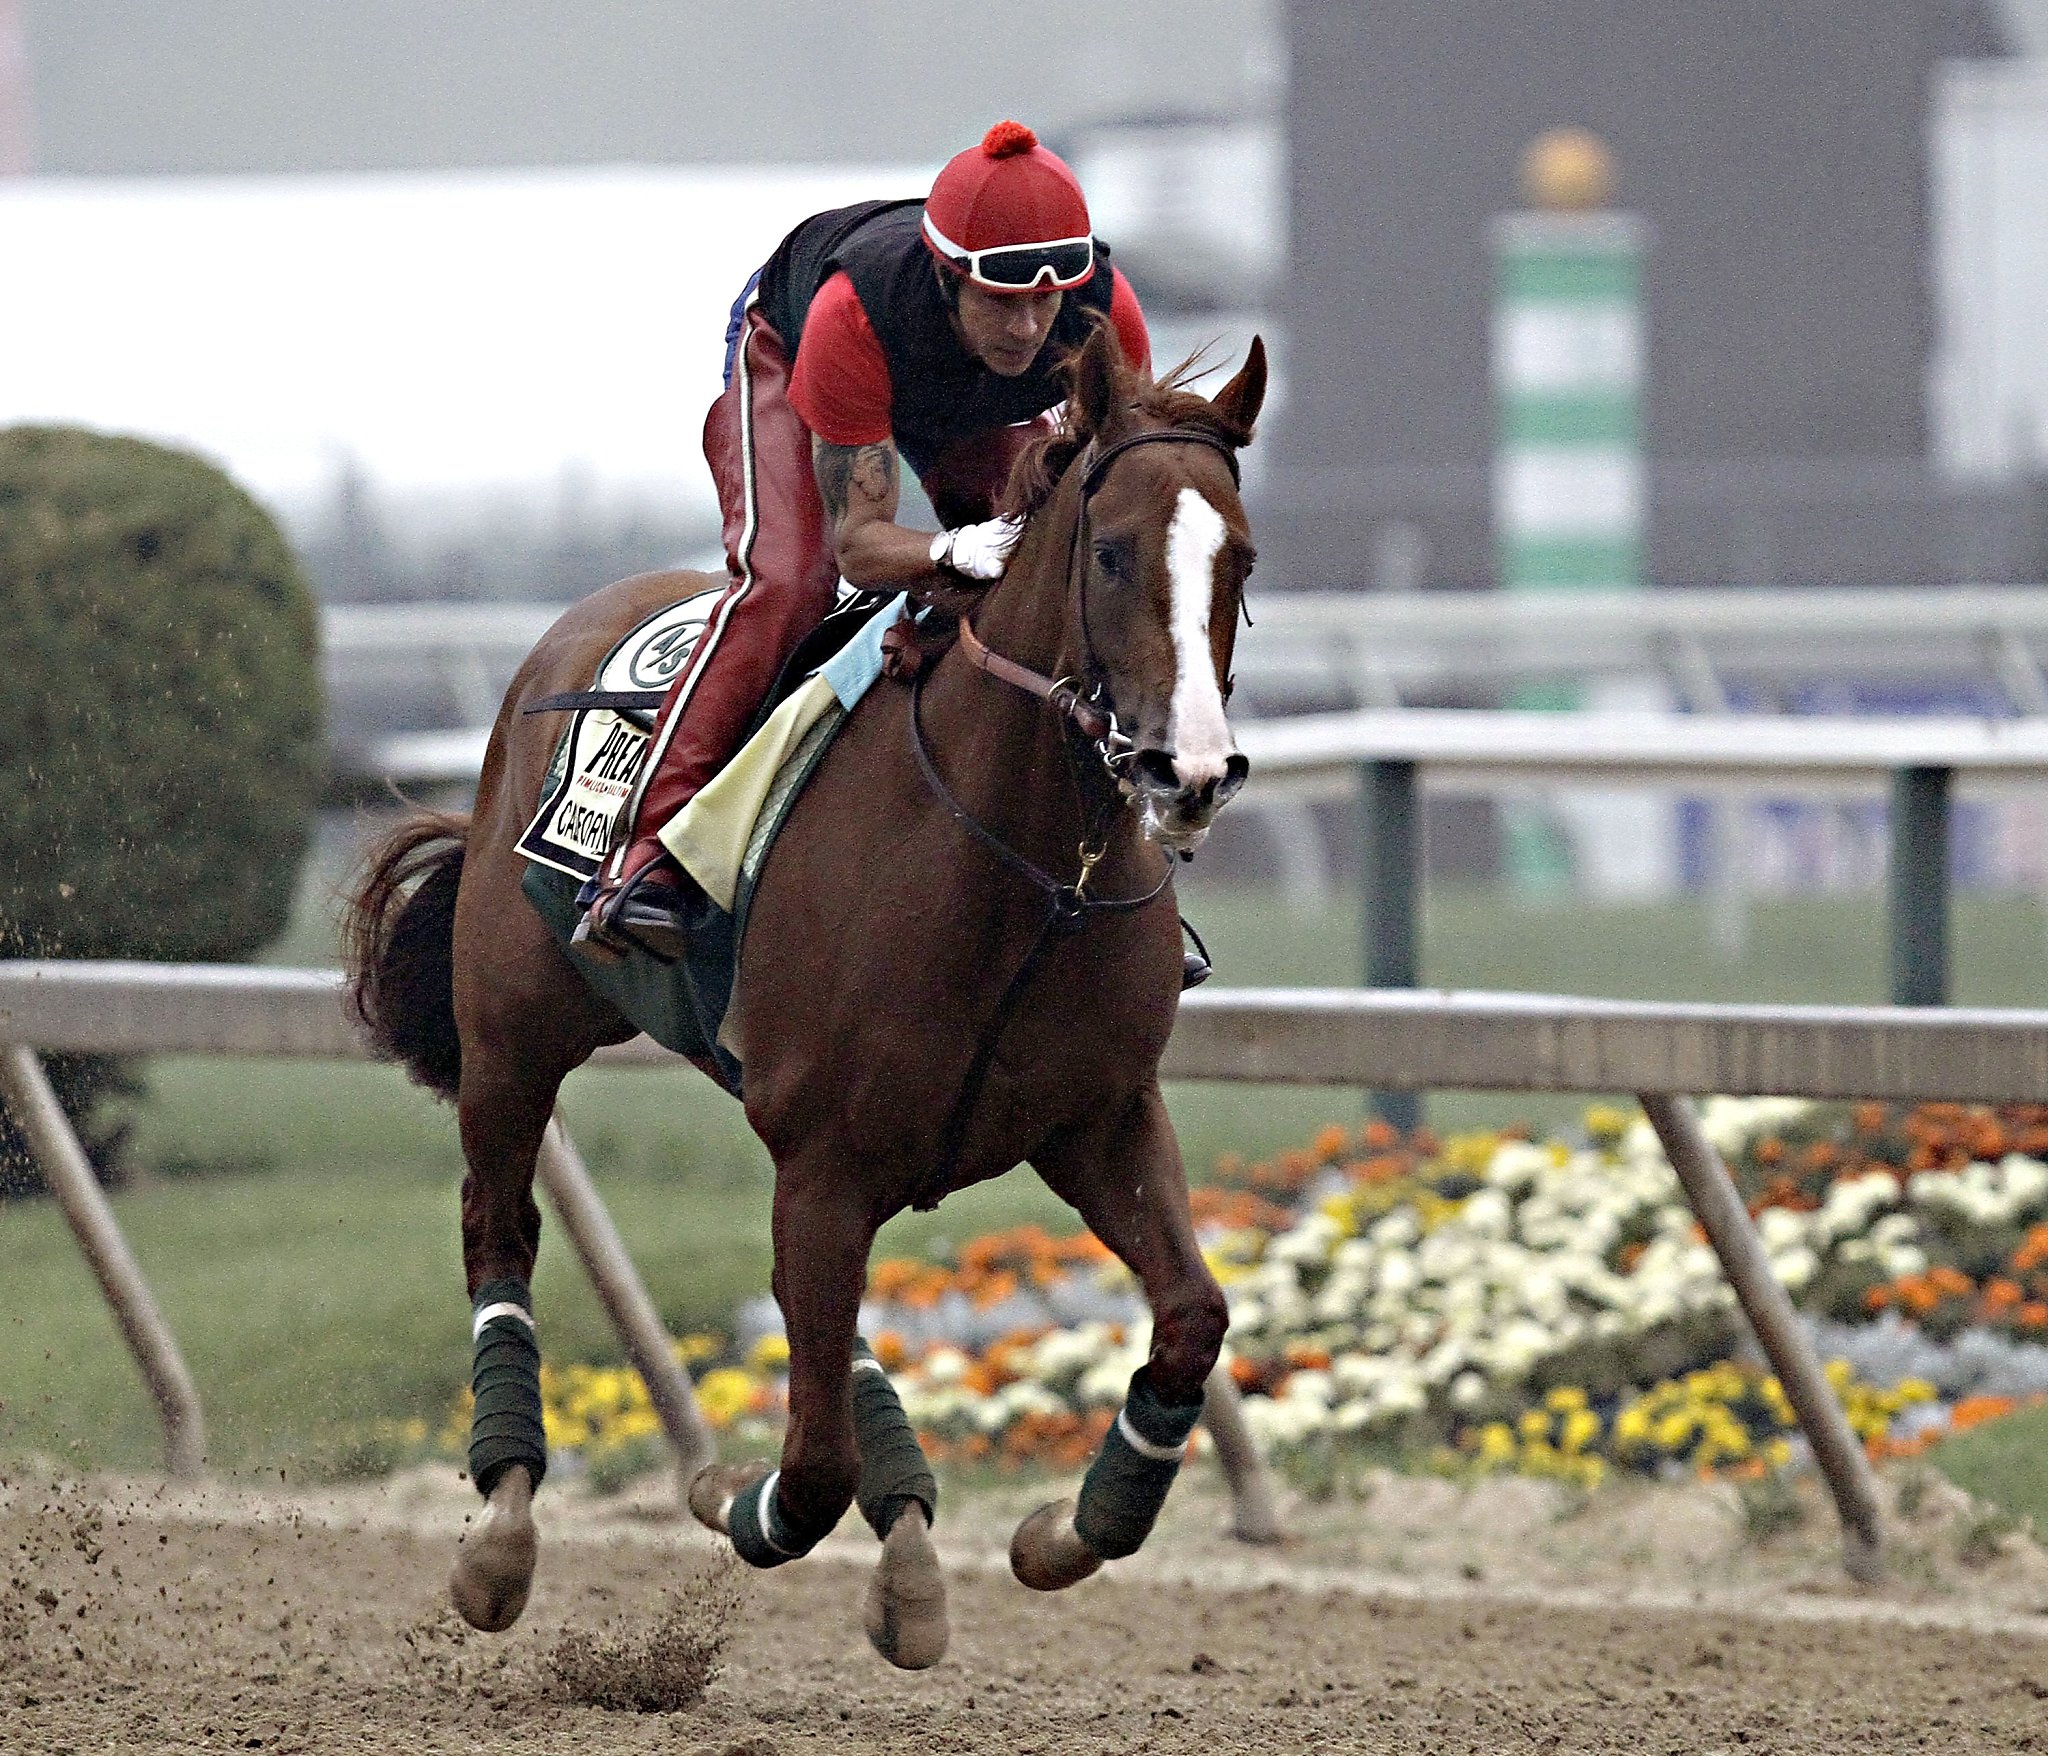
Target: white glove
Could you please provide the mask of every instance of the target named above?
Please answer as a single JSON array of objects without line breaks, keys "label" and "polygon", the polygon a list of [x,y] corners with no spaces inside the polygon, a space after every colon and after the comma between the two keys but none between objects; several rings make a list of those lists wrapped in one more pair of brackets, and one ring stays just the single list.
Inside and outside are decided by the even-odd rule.
[{"label": "white glove", "polygon": [[1012,516],[940,531],[933,537],[929,553],[934,566],[979,581],[996,581],[1003,576],[1009,556],[1022,531],[1023,519]]}]

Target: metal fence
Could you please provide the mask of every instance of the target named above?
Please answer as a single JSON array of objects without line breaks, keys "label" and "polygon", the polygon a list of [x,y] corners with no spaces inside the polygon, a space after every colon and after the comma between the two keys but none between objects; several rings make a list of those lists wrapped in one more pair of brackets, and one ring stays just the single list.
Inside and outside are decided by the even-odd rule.
[{"label": "metal fence", "polygon": [[[1416,1089],[1459,1088],[1637,1094],[1809,1439],[1843,1518],[1846,1564],[1861,1578],[1882,1567],[1871,1475],[1725,1167],[1702,1132],[1686,1093],[2038,1102],[2048,1090],[2048,1012],[1655,1004],[1524,995],[1328,990],[1203,990],[1186,996],[1161,1070],[1167,1078]],[[42,1073],[37,1051],[181,1053],[363,1059],[368,1052],[343,1015],[339,972],[112,963],[0,962],[0,1088],[59,1195],[164,1415],[168,1462],[175,1473],[196,1472],[204,1456],[203,1419],[189,1374]],[[542,1151],[540,1178],[644,1378],[681,1457],[703,1456],[708,1444],[688,1384],[581,1161],[557,1124]],[[1209,1422],[1234,1493],[1239,1534],[1264,1541],[1278,1532],[1269,1487],[1248,1442],[1226,1374],[1217,1375]],[[681,1060],[643,1038],[600,1053],[602,1065],[682,1068]]]}]

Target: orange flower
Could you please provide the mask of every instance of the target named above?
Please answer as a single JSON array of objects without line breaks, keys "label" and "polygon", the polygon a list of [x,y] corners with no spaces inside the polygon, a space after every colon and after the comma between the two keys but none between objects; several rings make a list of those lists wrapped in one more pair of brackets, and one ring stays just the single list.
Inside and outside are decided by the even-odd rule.
[{"label": "orange flower", "polygon": [[2012,1413],[2018,1405],[2016,1399],[2008,1396],[1976,1396],[1963,1398],[1954,1405],[1950,1412],[1950,1431],[1963,1432],[1985,1422]]},{"label": "orange flower", "polygon": [[1399,1146],[1401,1137],[1398,1130],[1382,1118],[1375,1117],[1368,1120],[1361,1129],[1360,1136],[1362,1143],[1370,1150],[1382,1152]]},{"label": "orange flower", "polygon": [[2024,1303],[2015,1315],[2018,1323],[2023,1327],[2035,1329],[2048,1328],[2048,1304],[2037,1300]]},{"label": "orange flower", "polygon": [[1289,1366],[1297,1369],[1328,1370],[1331,1364],[1331,1356],[1326,1349],[1296,1341],[1288,1343],[1284,1351],[1284,1356]]},{"label": "orange flower", "polygon": [[1770,1166],[1775,1166],[1783,1160],[1786,1154],[1786,1147],[1782,1140],[1774,1136],[1770,1136],[1758,1141],[1753,1148],[1753,1155],[1759,1163]]}]

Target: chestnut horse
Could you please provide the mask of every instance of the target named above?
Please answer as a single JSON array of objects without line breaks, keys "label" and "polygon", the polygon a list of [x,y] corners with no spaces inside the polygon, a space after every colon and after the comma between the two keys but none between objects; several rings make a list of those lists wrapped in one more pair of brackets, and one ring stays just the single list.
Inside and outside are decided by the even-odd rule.
[{"label": "chestnut horse", "polygon": [[[1151,1529],[1197,1416],[1227,1323],[1225,1301],[1196,1244],[1179,1150],[1161,1098],[1157,1067],[1174,1021],[1183,964],[1169,853],[1190,850],[1246,773],[1223,712],[1242,590],[1252,557],[1234,453],[1250,439],[1267,380],[1262,343],[1214,398],[1130,372],[1105,325],[1073,359],[1064,430],[1021,461],[1010,498],[1028,516],[1004,578],[973,611],[962,636],[911,689],[878,682],[852,712],[780,829],[756,889],[735,981],[746,1114],[774,1159],[773,1284],[790,1340],[789,1415],[779,1468],[712,1464],[690,1484],[691,1507],[755,1565],[777,1565],[812,1548],[856,1501],[884,1544],[865,1618],[876,1648],[906,1669],[935,1662],[948,1640],[943,1586],[928,1534],[937,1491],[892,1388],[855,1333],[872,1238],[889,1217],[1028,1162],[1137,1277],[1154,1319],[1150,1355],[1075,1499],[1044,1507],[1018,1529],[1011,1560],[1027,1585],[1055,1590],[1136,1549]],[[636,1028],[591,988],[522,893],[517,841],[536,807],[560,722],[523,711],[544,696],[587,688],[612,645],[653,609],[714,585],[705,575],[664,572],[609,585],[568,610],[519,669],[493,730],[471,817],[417,813],[371,851],[347,921],[351,996],[380,1046],[457,1105],[466,1164],[460,1221],[477,1348],[471,1474],[488,1507],[459,1551],[451,1588],[462,1615],[484,1629],[509,1627],[525,1603],[537,1551],[528,1502],[545,1468],[530,1287],[540,1225],[532,1190],[540,1141],[567,1073]]]}]

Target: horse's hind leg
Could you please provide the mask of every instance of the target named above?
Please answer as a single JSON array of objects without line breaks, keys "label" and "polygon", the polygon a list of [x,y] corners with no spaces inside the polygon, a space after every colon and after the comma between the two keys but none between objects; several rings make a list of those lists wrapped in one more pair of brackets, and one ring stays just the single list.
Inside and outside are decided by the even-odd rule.
[{"label": "horse's hind leg", "polygon": [[1010,1549],[1014,1573],[1033,1589],[1058,1590],[1094,1572],[1100,1563],[1134,1553],[1153,1528],[1203,1405],[1203,1387],[1218,1355],[1229,1317],[1223,1295],[1203,1259],[1193,1228],[1179,1152],[1156,1083],[1102,1126],[1060,1138],[1033,1161],[1047,1184],[1078,1210],[1090,1229],[1137,1274],[1154,1322],[1151,1356],[1132,1379],[1126,1402],[1084,1479],[1078,1500],[1048,1504],[1019,1527]]},{"label": "horse's hind leg", "polygon": [[470,1477],[486,1499],[485,1513],[461,1542],[450,1578],[451,1599],[464,1619],[484,1632],[508,1629],[524,1609],[538,1556],[530,1505],[547,1467],[531,1284],[541,1220],[532,1189],[538,1153],[562,1080],[596,1046],[596,1031],[578,1031],[577,1006],[565,1005],[553,1013],[554,1030],[476,1026],[465,1030],[458,1108],[467,1173],[462,1186],[461,1223],[465,1268],[472,1308],[474,1414],[469,1449]]}]

